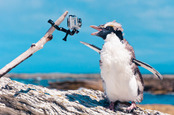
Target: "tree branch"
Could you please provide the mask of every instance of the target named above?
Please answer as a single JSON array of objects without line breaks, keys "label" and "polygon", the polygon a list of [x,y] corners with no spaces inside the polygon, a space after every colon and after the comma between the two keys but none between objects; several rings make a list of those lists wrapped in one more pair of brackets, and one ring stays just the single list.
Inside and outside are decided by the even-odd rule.
[{"label": "tree branch", "polygon": [[[35,44],[32,44],[30,48],[16,58],[12,61],[3,67],[0,71],[0,77],[1,77],[7,73],[18,65],[25,60],[34,54],[34,53],[43,48],[44,44],[45,44],[52,39],[52,34],[55,30],[56,29],[52,26],[51,26],[44,36]],[[68,11],[65,12],[65,13],[56,20],[55,25],[58,25],[56,26],[60,25],[60,24],[65,18],[68,13]]]}]

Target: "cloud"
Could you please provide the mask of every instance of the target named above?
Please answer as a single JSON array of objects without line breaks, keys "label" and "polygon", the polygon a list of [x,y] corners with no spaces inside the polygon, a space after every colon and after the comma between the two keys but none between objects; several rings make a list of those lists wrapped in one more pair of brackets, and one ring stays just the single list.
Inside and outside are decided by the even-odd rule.
[{"label": "cloud", "polygon": [[[157,9],[149,9],[145,11],[141,12],[138,13],[137,16],[141,22],[142,21],[144,24],[144,28],[153,30],[157,31],[161,31],[159,32],[163,31],[171,33],[172,32],[173,34],[173,31],[171,31],[174,25],[173,20],[174,20],[174,16],[173,14],[174,8],[173,8],[169,6],[164,6],[166,7],[162,7]],[[145,24],[146,23],[148,24]]]}]

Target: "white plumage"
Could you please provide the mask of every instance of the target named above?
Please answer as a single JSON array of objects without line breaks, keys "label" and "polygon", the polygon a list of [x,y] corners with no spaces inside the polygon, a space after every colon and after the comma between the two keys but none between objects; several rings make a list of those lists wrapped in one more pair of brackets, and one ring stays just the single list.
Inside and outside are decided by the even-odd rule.
[{"label": "white plumage", "polygon": [[121,43],[120,39],[113,33],[107,35],[106,39],[100,54],[101,56],[101,62],[102,62],[100,67],[101,69],[101,76],[104,81],[104,83],[103,85],[108,98],[110,101],[114,102],[118,100],[121,101],[132,101],[136,100],[138,88],[137,83],[130,64],[131,59],[131,55],[129,51],[125,48],[125,44]]},{"label": "white plumage", "polygon": [[130,111],[137,107],[136,106],[136,102],[141,102],[143,99],[143,95],[144,85],[142,77],[140,72],[137,66],[141,66],[147,69],[153,73],[160,79],[162,79],[163,78],[161,74],[152,67],[149,65],[136,59],[135,60],[135,56],[134,51],[132,47],[123,37],[123,30],[121,24],[118,23],[114,21],[98,26],[93,26],[95,25],[89,26],[99,31],[90,34],[95,35],[102,38],[105,42],[101,50],[100,48],[99,48],[91,44],[86,43],[84,42],[80,42],[83,44],[91,48],[100,54],[100,58],[101,58],[100,62],[101,76],[103,80],[103,84],[104,90],[110,102],[109,108],[114,111],[115,104],[114,102],[122,101],[123,102],[127,102],[131,101],[131,105],[126,110]]}]

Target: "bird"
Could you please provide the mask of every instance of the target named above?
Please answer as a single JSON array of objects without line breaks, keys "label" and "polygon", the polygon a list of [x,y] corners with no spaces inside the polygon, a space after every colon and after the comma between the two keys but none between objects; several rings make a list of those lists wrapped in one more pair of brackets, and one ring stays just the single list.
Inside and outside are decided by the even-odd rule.
[{"label": "bird", "polygon": [[103,82],[103,86],[105,94],[109,101],[110,102],[109,107],[113,111],[115,107],[115,102],[131,102],[130,106],[127,107],[126,110],[131,111],[136,108],[136,103],[140,103],[143,99],[143,95],[144,85],[142,76],[138,67],[139,66],[143,67],[150,71],[157,77],[162,80],[163,76],[156,70],[151,66],[150,65],[136,59],[135,57],[135,53],[133,48],[123,36],[123,30],[122,25],[114,20],[115,21],[108,22],[104,24],[97,26],[91,25],[92,28],[98,30],[90,35],[94,35],[100,37],[104,40],[104,45],[103,43],[102,49],[92,44],[87,43],[81,41],[81,43],[89,47],[100,54],[100,70],[101,70],[100,74]]}]

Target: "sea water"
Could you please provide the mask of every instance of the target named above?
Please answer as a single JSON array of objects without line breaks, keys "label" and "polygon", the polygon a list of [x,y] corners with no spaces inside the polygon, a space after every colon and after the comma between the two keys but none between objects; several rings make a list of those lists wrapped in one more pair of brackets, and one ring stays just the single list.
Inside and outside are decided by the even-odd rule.
[{"label": "sea water", "polygon": [[157,94],[159,95],[149,93],[147,92],[144,93],[144,98],[142,102],[139,104],[169,104],[174,105],[174,94]]}]

